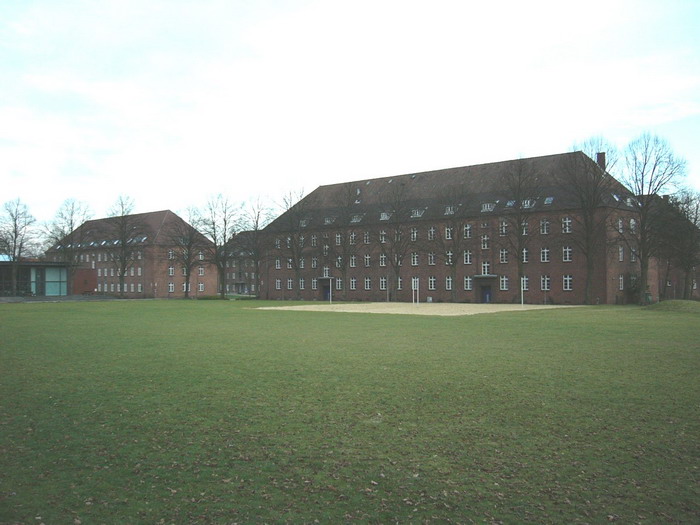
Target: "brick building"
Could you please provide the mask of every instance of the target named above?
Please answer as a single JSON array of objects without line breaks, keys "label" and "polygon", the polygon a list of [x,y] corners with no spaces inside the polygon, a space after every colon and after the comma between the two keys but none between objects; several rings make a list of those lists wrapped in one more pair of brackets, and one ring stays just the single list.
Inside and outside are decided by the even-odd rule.
[{"label": "brick building", "polygon": [[[605,154],[600,154],[595,162],[581,152],[577,152],[321,186],[293,206],[264,229],[266,252],[261,261],[260,297],[278,299],[388,301],[516,302],[566,304],[635,302],[639,269],[632,235],[636,226],[630,193],[605,171]],[[651,260],[648,292],[658,300],[661,286],[676,286],[668,280],[682,278],[678,276],[661,276],[662,262]],[[595,180],[596,201],[592,206],[585,203],[591,188],[581,188],[581,181]]]},{"label": "brick building", "polygon": [[218,290],[216,266],[208,262],[213,245],[208,239],[170,210],[153,212],[87,221],[68,237],[71,242],[65,241],[54,246],[46,253],[47,260],[66,262],[79,277],[73,280],[73,293],[85,293],[84,287],[86,282],[94,282],[92,293],[111,294],[129,298],[156,298],[193,297],[216,294]]}]

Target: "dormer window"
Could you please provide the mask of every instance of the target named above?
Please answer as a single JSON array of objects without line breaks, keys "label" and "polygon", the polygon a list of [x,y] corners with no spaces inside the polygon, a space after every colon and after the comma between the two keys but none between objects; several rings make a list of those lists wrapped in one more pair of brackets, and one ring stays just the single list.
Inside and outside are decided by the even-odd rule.
[{"label": "dormer window", "polygon": [[358,223],[362,220],[363,216],[363,214],[356,214],[351,217],[351,223]]},{"label": "dormer window", "polygon": [[380,220],[385,221],[389,220],[391,217],[391,213],[389,212],[381,212],[380,216]]},{"label": "dormer window", "polygon": [[308,226],[308,219],[301,219],[299,222],[299,226],[302,228],[304,228]]},{"label": "dormer window", "polygon": [[447,205],[445,208],[444,215],[454,215],[455,213],[455,207],[452,205]]},{"label": "dormer window", "polygon": [[554,199],[554,197],[550,196],[545,198],[544,203],[546,205],[550,205],[553,203]]},{"label": "dormer window", "polygon": [[481,210],[483,212],[490,212],[494,210],[495,208],[495,203],[482,203]]},{"label": "dormer window", "polygon": [[420,218],[424,214],[425,210],[424,208],[420,209],[413,209],[411,213],[411,217],[414,218]]},{"label": "dormer window", "polygon": [[330,225],[334,223],[335,219],[335,217],[325,217],[324,220],[324,224],[326,225]]},{"label": "dormer window", "polygon": [[515,204],[515,200],[510,200],[506,202],[506,207],[513,207]]},{"label": "dormer window", "polygon": [[522,201],[522,207],[526,209],[531,208],[534,206],[534,202],[536,202],[532,199],[526,199]]}]

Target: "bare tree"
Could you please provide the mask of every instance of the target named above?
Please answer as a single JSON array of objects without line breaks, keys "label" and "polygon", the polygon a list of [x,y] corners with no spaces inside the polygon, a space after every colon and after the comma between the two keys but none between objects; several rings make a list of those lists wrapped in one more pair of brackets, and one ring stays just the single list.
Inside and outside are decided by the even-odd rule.
[{"label": "bare tree", "polygon": [[205,258],[205,254],[212,244],[190,223],[197,219],[195,210],[190,209],[188,217],[190,222],[179,219],[170,222],[165,233],[166,239],[169,245],[172,246],[172,260],[181,267],[185,278],[184,287],[184,297],[189,299],[190,293],[190,285],[192,273],[196,267],[200,265]]},{"label": "bare tree", "polygon": [[388,181],[392,186],[383,195],[380,199],[381,212],[379,229],[376,239],[381,257],[385,257],[391,272],[388,287],[389,300],[396,300],[398,283],[401,276],[401,269],[410,249],[410,237],[406,220],[411,214],[410,204],[408,200],[406,187],[404,182]]},{"label": "bare tree", "polygon": [[109,243],[107,250],[112,265],[116,270],[119,280],[119,291],[121,298],[126,294],[125,278],[129,270],[134,267],[139,257],[143,240],[150,234],[149,227],[141,214],[133,214],[134,202],[132,198],[121,195],[110,210],[108,218],[104,220],[105,235]]},{"label": "bare tree", "polygon": [[[285,263],[288,268],[293,270],[296,283],[299,283],[302,269],[305,264],[304,255],[311,250],[315,249],[307,238],[308,210],[312,208],[313,196],[303,198],[303,190],[296,192],[290,192],[284,195],[280,204],[283,212],[279,218],[273,224],[278,223],[278,228],[273,228],[272,234],[279,229],[282,234],[274,239],[274,249],[271,253],[272,257],[279,259],[279,264]],[[300,288],[296,286],[295,299],[301,299]]]},{"label": "bare tree", "polygon": [[[241,261],[250,260],[253,266],[252,282],[254,290],[256,296],[259,296],[260,284],[260,270],[264,253],[263,236],[262,231],[267,224],[272,220],[272,210],[259,199],[248,204],[243,213],[241,227],[242,232],[237,237],[238,242],[234,242],[231,248],[237,251],[240,256]],[[234,257],[238,254],[234,253]]]},{"label": "bare tree", "polygon": [[68,272],[67,286],[69,290],[73,290],[73,284],[76,268],[80,265],[79,256],[82,251],[81,246],[85,240],[86,230],[80,226],[92,217],[88,204],[71,198],[64,201],[57,211],[53,219],[46,227],[46,235],[48,244],[57,249],[53,252],[58,254],[61,261],[66,265]]},{"label": "bare tree", "polygon": [[205,207],[198,215],[197,226],[201,231],[212,243],[206,251],[206,260],[216,266],[218,275],[218,287],[221,298],[225,298],[226,292],[225,279],[227,266],[230,261],[230,254],[226,246],[238,231],[240,222],[240,206],[236,206],[225,196],[219,194],[209,199]]},{"label": "bare tree", "polygon": [[36,221],[29,211],[28,207],[18,199],[4,203],[4,214],[0,220],[0,252],[8,256],[11,264],[11,279],[9,292],[13,295],[18,295],[19,291],[18,280],[20,261],[31,252],[36,233],[34,228]]},{"label": "bare tree", "polygon": [[696,268],[700,266],[700,192],[688,189],[684,189],[665,200],[667,219],[662,226],[663,230],[661,234],[662,244],[660,248],[662,255],[667,261],[667,271],[669,274],[673,267],[680,269],[684,273],[683,299],[691,299],[692,292]]},{"label": "bare tree", "polygon": [[633,194],[633,198],[626,199],[625,203],[630,207],[634,216],[635,224],[626,238],[632,242],[632,247],[640,262],[639,301],[642,305],[646,300],[650,259],[656,255],[662,243],[662,238],[660,234],[663,230],[660,226],[664,220],[663,207],[659,205],[659,199],[663,194],[672,192],[685,174],[686,166],[685,160],[676,156],[668,142],[661,138],[647,133],[632,141],[625,150],[625,169],[622,181]]},{"label": "bare tree", "polygon": [[561,190],[576,208],[577,212],[573,217],[574,226],[569,238],[585,261],[585,269],[584,304],[591,304],[593,280],[596,262],[600,260],[600,254],[606,252],[607,235],[611,214],[614,210],[610,203],[611,193],[620,184],[609,173],[617,164],[619,156],[615,147],[603,139],[598,137],[589,140],[578,146],[585,154],[576,153],[568,155],[565,159],[558,180]]},{"label": "bare tree", "polygon": [[535,204],[542,191],[541,182],[537,174],[529,163],[522,158],[513,162],[511,168],[503,172],[499,181],[502,197],[506,204],[505,208],[499,221],[498,240],[495,244],[506,251],[506,257],[511,254],[515,257],[518,279],[518,289],[520,289],[520,283],[525,274],[525,265],[528,258],[532,235],[530,229],[535,225],[530,225],[529,221]]}]

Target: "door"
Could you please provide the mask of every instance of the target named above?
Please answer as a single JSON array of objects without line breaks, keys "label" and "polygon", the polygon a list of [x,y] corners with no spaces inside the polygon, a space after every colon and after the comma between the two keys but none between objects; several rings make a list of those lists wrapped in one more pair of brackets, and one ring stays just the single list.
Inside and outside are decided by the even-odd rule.
[{"label": "door", "polygon": [[492,295],[491,286],[489,285],[483,285],[485,286],[481,286],[481,302],[484,303],[491,303],[492,301]]}]

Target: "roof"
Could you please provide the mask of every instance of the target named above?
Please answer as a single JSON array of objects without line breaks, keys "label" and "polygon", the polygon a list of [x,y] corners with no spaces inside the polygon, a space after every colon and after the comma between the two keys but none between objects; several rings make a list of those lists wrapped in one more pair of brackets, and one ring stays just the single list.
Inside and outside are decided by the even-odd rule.
[{"label": "roof", "polygon": [[[423,172],[320,186],[268,226],[267,231],[284,231],[289,224],[290,217],[295,215],[309,228],[329,227],[343,223],[362,225],[378,224],[397,208],[392,203],[400,195],[405,220],[447,219],[451,214],[463,217],[503,213],[516,204],[503,188],[503,175],[519,171],[526,172],[536,179],[536,194],[523,196],[532,211],[551,209],[561,210],[575,207],[571,193],[566,191],[558,181],[562,172],[575,166],[582,166],[588,169],[600,169],[594,161],[581,152],[559,154]],[[626,193],[625,189],[616,181],[620,193]],[[611,193],[609,199],[612,206],[614,198]]]},{"label": "roof", "polygon": [[[128,241],[131,245],[173,244],[168,237],[168,228],[179,223],[188,224],[184,220],[170,210],[157,211],[124,216],[132,227],[134,234]],[[109,224],[115,217],[108,217],[99,219],[88,220],[73,232],[72,239],[80,239],[79,245],[75,248],[84,249],[95,248],[93,249],[107,248],[118,244],[118,240],[114,238],[114,228]],[[53,249],[59,248],[60,244],[51,248]]]}]

